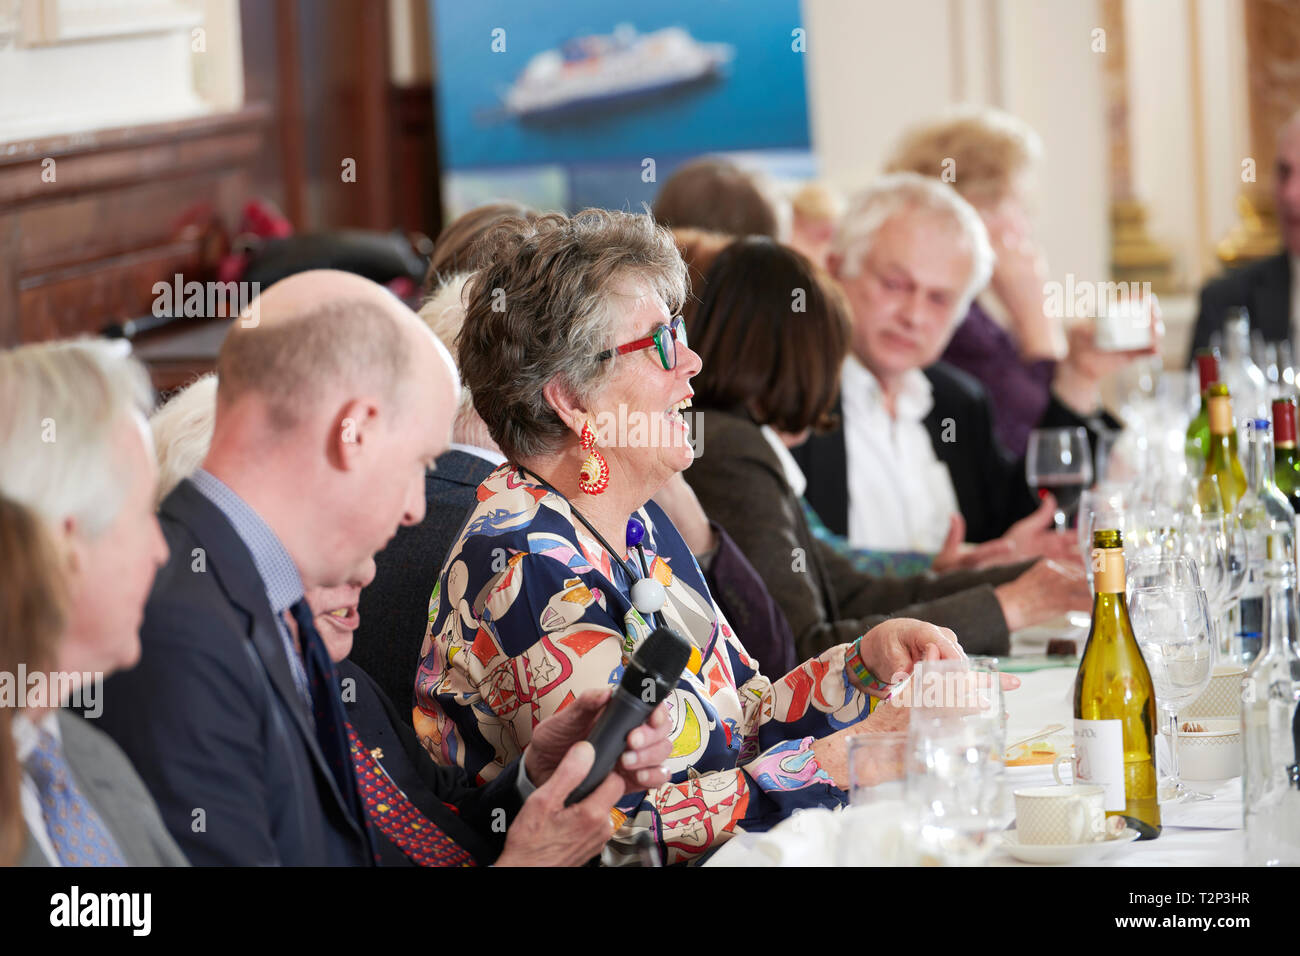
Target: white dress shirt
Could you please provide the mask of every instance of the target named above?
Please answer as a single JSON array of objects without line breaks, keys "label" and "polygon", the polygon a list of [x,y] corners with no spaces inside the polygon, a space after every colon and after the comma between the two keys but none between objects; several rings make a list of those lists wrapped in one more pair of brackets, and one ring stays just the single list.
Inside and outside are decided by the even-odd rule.
[{"label": "white dress shirt", "polygon": [[[62,865],[47,831],[38,788],[24,767],[21,778],[20,797],[24,820],[32,837],[50,865],[57,867]],[[51,734],[60,748],[62,743],[60,730],[57,720],[57,712],[50,711],[35,725],[23,713],[15,714],[11,726],[19,762],[21,766],[39,743],[39,733],[43,730]]]},{"label": "white dress shirt", "polygon": [[915,551],[936,554],[944,544],[951,516],[958,511],[956,495],[947,467],[937,459],[924,420],[934,405],[931,384],[919,369],[905,374],[895,403],[896,415],[889,415],[879,381],[851,355],[845,361],[842,378],[842,412],[846,449],[849,504],[848,539],[852,547],[888,551]]}]

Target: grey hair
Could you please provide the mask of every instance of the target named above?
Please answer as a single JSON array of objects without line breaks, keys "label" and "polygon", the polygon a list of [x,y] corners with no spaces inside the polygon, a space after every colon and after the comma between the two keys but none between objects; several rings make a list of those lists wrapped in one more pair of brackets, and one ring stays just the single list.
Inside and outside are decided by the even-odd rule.
[{"label": "grey hair", "polygon": [[215,374],[210,373],[201,377],[174,395],[150,417],[149,424],[152,432],[159,471],[156,505],[161,503],[179,483],[197,470],[207,455],[214,432],[218,380]]},{"label": "grey hair", "polygon": [[[472,272],[460,272],[451,275],[432,291],[418,312],[419,316],[453,357],[453,363],[457,347],[456,343],[465,319],[464,291]],[[461,381],[457,408],[452,429],[454,441],[463,441],[474,433],[485,431],[485,427],[474,408],[470,389]],[[482,444],[479,440],[469,444]]]},{"label": "grey hair", "polygon": [[978,212],[954,190],[938,180],[910,172],[899,172],[880,177],[869,187],[853,195],[832,239],[831,252],[841,258],[843,276],[854,277],[860,270],[862,261],[870,252],[882,227],[900,212],[921,210],[944,218],[959,231],[972,259],[970,275],[953,315],[964,316],[973,298],[988,284],[992,275],[995,256],[986,228]]},{"label": "grey hair", "polygon": [[676,314],[686,298],[686,268],[669,231],[645,215],[589,209],[568,217],[556,214],[504,221],[482,241],[482,268],[469,279],[464,294],[466,313],[458,341],[460,368],[477,410],[503,454],[514,461],[556,452],[572,434],[542,393],[552,381],[583,402],[607,382],[616,363],[596,358],[613,344],[617,316],[636,293],[647,291],[660,299],[671,314]]},{"label": "grey hair", "polygon": [[153,393],[147,372],[139,361],[130,356],[126,343],[87,339],[26,345],[0,354],[0,493],[34,510],[52,528],[71,517],[89,537],[102,533],[115,520],[127,495],[127,476],[116,445],[116,427],[124,420],[141,426],[142,440],[149,441],[143,421],[153,404]]}]

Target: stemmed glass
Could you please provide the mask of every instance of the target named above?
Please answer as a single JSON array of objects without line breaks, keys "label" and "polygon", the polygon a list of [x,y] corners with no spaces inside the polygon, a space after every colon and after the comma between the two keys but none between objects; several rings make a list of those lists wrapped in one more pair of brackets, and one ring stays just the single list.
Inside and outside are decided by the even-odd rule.
[{"label": "stemmed glass", "polygon": [[1199,696],[1208,686],[1216,654],[1209,605],[1204,590],[1192,587],[1165,585],[1135,588],[1130,599],[1130,612],[1135,634],[1155,686],[1158,707],[1167,718],[1169,728],[1171,801],[1212,799],[1209,795],[1187,789],[1181,781],[1178,756],[1179,710]]},{"label": "stemmed glass", "polygon": [[1097,489],[1084,491],[1081,497],[1078,515],[1078,547],[1091,591],[1093,587],[1093,570],[1092,566],[1093,532],[1099,529],[1118,529],[1124,534],[1126,553],[1129,546],[1129,516],[1124,507],[1125,498],[1122,492],[1115,491],[1107,493]]},{"label": "stemmed glass", "polygon": [[1211,610],[1220,652],[1227,654],[1230,631],[1225,622],[1234,598],[1234,579],[1233,556],[1223,516],[1198,517],[1189,515],[1184,525],[1183,540],[1183,553],[1194,560]]},{"label": "stemmed glass", "polygon": [[1167,555],[1158,553],[1140,556],[1126,564],[1128,593],[1144,588],[1167,587],[1201,589],[1200,577],[1195,562],[1190,558],[1183,555]]},{"label": "stemmed glass", "polygon": [[1061,530],[1070,526],[1081,491],[1093,483],[1093,463],[1086,428],[1069,428],[1035,429],[1029,435],[1025,464],[1027,484],[1041,497],[1049,490],[1055,494],[1058,506],[1054,518],[1056,529]]}]

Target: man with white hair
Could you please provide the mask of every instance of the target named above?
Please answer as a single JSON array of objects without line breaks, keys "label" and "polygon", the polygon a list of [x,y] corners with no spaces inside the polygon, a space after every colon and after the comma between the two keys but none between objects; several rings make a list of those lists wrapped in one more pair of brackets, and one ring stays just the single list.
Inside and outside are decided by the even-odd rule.
[{"label": "man with white hair", "polygon": [[[367,865],[375,861],[376,845],[358,783],[338,679],[304,594],[305,587],[338,587],[373,573],[371,559],[402,525],[415,525],[425,516],[424,473],[445,447],[459,384],[450,356],[416,317],[381,286],[347,273],[314,270],[275,283],[231,328],[219,354],[216,421],[204,465],[166,497],[160,511],[172,554],[150,597],[141,634],[140,666],[110,682],[104,722],[149,783],[169,828],[195,864]],[[624,790],[625,778],[612,774],[589,798],[566,809],[563,802],[592,764],[591,746],[573,743],[587,728],[566,725],[561,747],[529,749],[516,772],[480,789],[466,812],[486,828],[510,825],[498,863],[575,863],[595,855],[612,832],[609,809]],[[623,773],[655,772],[665,734],[641,729]],[[431,835],[427,853],[439,859],[471,860],[449,831]]]},{"label": "man with white hair", "polygon": [[[975,380],[936,361],[972,298],[990,278],[993,256],[986,230],[975,209],[943,183],[910,172],[885,176],[853,198],[837,230],[829,260],[830,270],[844,288],[852,310],[851,351],[844,368],[841,389],[842,429],[815,437],[793,452],[810,480],[806,499],[829,527],[843,526],[853,547],[938,552],[954,519],[965,521],[967,540],[982,541],[1005,536],[1015,547],[1015,557],[1048,556],[1079,563],[1071,537],[1048,530],[1054,505],[1049,499],[1038,508],[1025,483],[1023,464],[1005,453],[993,435],[987,395]],[[1040,425],[1047,427],[1084,424],[1081,418],[1059,402],[1052,402]],[[1033,572],[1004,587],[1035,586]]]},{"label": "man with white hair", "polygon": [[[99,716],[103,702],[96,696],[104,676],[135,664],[141,652],[137,631],[149,588],[169,553],[151,507],[157,474],[145,419],[153,397],[144,368],[107,342],[80,341],[30,345],[0,353],[0,494],[27,506],[43,519],[63,556],[70,604],[67,627],[57,646],[57,671],[40,686],[24,680],[25,706],[13,723],[17,754],[24,768],[20,795],[27,833],[23,865],[184,865],[186,860],[164,826],[154,802],[123,753],[90,719]],[[61,689],[57,699],[31,699],[37,686]],[[78,705],[85,718],[61,706]]]},{"label": "man with white hair", "polygon": [[1300,177],[1300,113],[1299,109],[1283,124],[1277,136],[1273,191],[1277,220],[1285,246],[1277,255],[1236,268],[1206,283],[1201,292],[1199,313],[1193,336],[1192,350],[1208,346],[1212,335],[1221,330],[1229,309],[1240,306],[1248,309],[1253,329],[1258,329],[1269,343],[1287,340],[1300,344]]}]

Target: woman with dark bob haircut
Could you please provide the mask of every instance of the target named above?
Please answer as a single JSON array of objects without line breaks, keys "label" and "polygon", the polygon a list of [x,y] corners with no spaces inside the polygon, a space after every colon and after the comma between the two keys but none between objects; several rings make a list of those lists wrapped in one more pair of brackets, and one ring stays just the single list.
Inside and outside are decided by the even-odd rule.
[{"label": "woman with dark bob haircut", "polygon": [[686,271],[669,231],[644,216],[590,209],[574,215],[509,220],[497,228],[465,293],[466,318],[458,340],[459,363],[478,412],[508,460],[478,487],[478,503],[446,560],[433,592],[416,693],[415,727],[436,761],[461,765],[484,781],[495,776],[527,745],[538,723],[588,690],[619,683],[630,657],[658,625],[676,629],[692,646],[689,662],[668,702],[672,725],[668,783],[620,801],[611,850],[631,854],[645,832],[666,862],[697,860],[739,831],[765,829],[802,807],[841,805],[847,781],[846,739],[856,733],[905,727],[906,708],[870,706],[874,675],[909,672],[916,659],[961,655],[951,633],[917,620],[892,620],[823,652],[777,680],[762,674],[714,600],[683,537],[651,497],[694,459],[683,412],[701,364],[676,316],[686,296]]},{"label": "woman with dark bob haircut", "polygon": [[[685,475],[708,515],[727,531],[757,570],[787,618],[794,636],[796,657],[803,660],[852,640],[890,616],[916,617],[953,630],[967,652],[1005,653],[1010,643],[1005,613],[1017,597],[996,593],[993,587],[1018,577],[1029,564],[901,577],[872,575],[856,569],[849,558],[812,533],[801,504],[805,478],[789,452],[815,429],[828,427],[840,383],[840,369],[849,345],[848,307],[839,288],[827,274],[796,251],[766,238],[751,237],[734,241],[711,265],[689,334],[703,365],[694,385],[703,429],[697,440],[701,457]],[[1039,609],[1017,604],[1014,612],[1033,620]]]}]

